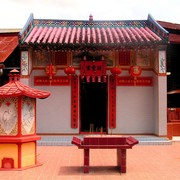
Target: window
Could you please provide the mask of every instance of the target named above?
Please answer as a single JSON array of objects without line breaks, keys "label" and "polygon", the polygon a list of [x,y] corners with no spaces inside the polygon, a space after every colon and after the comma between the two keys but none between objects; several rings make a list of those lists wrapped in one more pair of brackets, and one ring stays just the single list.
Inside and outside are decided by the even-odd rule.
[{"label": "window", "polygon": [[55,52],[55,65],[61,65],[59,66],[67,65],[67,52]]},{"label": "window", "polygon": [[130,51],[120,51],[119,54],[119,65],[122,66],[129,66],[130,64]]}]

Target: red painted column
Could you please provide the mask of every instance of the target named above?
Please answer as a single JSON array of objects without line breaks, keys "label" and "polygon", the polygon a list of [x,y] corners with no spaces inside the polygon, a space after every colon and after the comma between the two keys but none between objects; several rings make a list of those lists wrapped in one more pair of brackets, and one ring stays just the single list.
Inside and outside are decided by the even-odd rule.
[{"label": "red painted column", "polygon": [[22,143],[19,143],[17,144],[18,148],[18,167],[19,169],[22,168]]},{"label": "red painted column", "polygon": [[84,173],[89,173],[89,149],[84,149]]},{"label": "red painted column", "polygon": [[71,128],[78,128],[78,77],[79,76],[75,75],[71,77]]},{"label": "red painted column", "polygon": [[112,75],[108,78],[110,78],[109,87],[109,128],[112,129],[116,128],[116,76],[114,75]]}]

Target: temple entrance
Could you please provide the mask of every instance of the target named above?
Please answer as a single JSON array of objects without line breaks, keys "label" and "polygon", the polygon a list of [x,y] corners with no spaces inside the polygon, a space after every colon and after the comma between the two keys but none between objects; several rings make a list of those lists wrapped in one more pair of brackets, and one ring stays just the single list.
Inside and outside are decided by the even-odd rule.
[{"label": "temple entrance", "polygon": [[87,82],[81,81],[80,86],[80,126],[80,133],[107,133],[107,82]]}]

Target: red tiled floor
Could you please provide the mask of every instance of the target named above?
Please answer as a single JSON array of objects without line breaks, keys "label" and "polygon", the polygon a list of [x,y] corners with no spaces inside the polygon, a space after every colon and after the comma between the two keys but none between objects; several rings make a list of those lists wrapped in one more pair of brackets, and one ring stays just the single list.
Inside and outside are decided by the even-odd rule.
[{"label": "red tiled floor", "polygon": [[65,180],[102,180],[100,179],[107,180],[111,179],[114,180],[118,179],[129,180],[157,180],[161,179],[166,180],[180,180],[180,143],[175,142],[171,145],[157,145],[159,146],[151,145],[139,145],[135,146],[131,149],[127,150],[127,174],[122,174],[114,167],[116,164],[116,150],[112,149],[104,150],[106,149],[94,149],[90,151],[90,174],[83,174],[83,150],[79,149],[75,146],[38,146],[38,161],[44,165],[38,167],[29,169],[22,171],[0,171],[0,179],[3,180]]}]

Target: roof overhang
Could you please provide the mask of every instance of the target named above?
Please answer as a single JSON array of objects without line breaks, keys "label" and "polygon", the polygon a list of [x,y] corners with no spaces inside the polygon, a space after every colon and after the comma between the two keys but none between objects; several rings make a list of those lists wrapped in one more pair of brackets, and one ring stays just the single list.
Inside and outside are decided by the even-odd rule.
[{"label": "roof overhang", "polygon": [[30,46],[34,48],[41,49],[45,48],[49,49],[62,50],[105,50],[118,49],[133,48],[150,47],[159,45],[163,45],[168,43],[168,32],[163,29],[149,14],[148,20],[142,20],[112,21],[95,21],[91,20],[87,21],[61,20],[52,20],[34,19],[32,13],[25,26],[20,33],[21,41],[21,45]]},{"label": "roof overhang", "polygon": [[18,35],[6,34],[1,33],[0,36],[0,63],[3,63],[9,56],[14,50],[18,45]]}]

